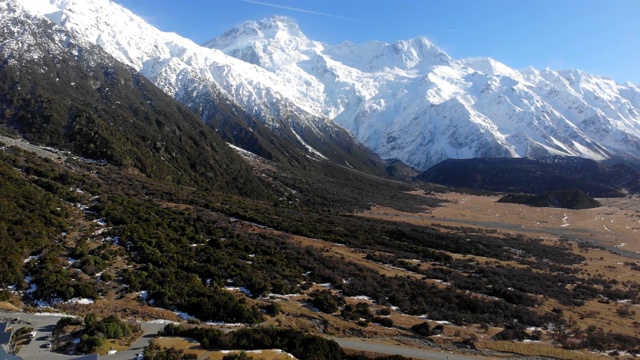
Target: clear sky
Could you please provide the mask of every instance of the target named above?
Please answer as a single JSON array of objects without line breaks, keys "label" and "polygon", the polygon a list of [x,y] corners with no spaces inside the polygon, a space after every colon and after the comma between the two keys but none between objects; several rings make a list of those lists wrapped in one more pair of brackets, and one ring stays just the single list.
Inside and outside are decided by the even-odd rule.
[{"label": "clear sky", "polygon": [[612,78],[621,84],[628,80],[640,86],[640,0],[217,0],[114,0],[162,30],[175,32],[198,43],[202,43],[247,20],[258,20],[274,15],[282,15],[295,19],[308,38],[331,44],[337,44],[347,40],[359,43],[375,40],[389,42],[409,39],[423,35],[454,58],[479,57],[490,57],[518,69],[527,67],[561,69],[577,68],[595,74]]}]

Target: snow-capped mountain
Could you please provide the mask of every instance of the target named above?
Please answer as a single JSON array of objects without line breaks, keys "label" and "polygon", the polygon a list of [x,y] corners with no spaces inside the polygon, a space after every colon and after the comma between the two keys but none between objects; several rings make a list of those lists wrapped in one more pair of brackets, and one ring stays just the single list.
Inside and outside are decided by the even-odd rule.
[{"label": "snow-capped mountain", "polygon": [[0,80],[0,125],[3,133],[18,134],[31,144],[45,146],[61,156],[106,165],[129,172],[139,173],[157,180],[193,187],[252,196],[266,191],[255,177],[247,163],[212,129],[201,121],[199,117],[133,69],[120,63],[100,47],[77,37],[40,16],[32,16],[15,0],[0,1]]},{"label": "snow-capped mountain", "polygon": [[298,89],[297,97],[306,99],[305,107],[332,119],[353,133],[357,138],[384,158],[398,158],[420,169],[424,169],[447,158],[492,157],[532,157],[548,155],[569,155],[602,160],[614,155],[640,156],[640,88],[631,84],[619,85],[611,80],[574,70],[570,71],[537,70],[530,68],[520,71],[489,58],[454,60],[423,37],[391,44],[378,42],[362,44],[345,43],[332,46],[308,40],[290,19],[275,17],[258,22],[249,22],[204,44],[259,66],[288,80],[293,88]]},{"label": "snow-capped mountain", "polygon": [[281,17],[248,22],[200,46],[175,34],[161,32],[118,5],[106,0],[19,0],[27,6],[82,37],[101,46],[119,60],[136,68],[167,92],[196,111],[206,121],[211,112],[207,103],[213,98],[226,98],[274,129],[293,129],[293,137],[305,146],[331,157],[316,145],[329,138],[327,131],[344,137],[334,122],[352,133],[356,138],[383,158],[397,158],[419,169],[425,169],[447,158],[492,157],[534,157],[548,155],[573,155],[599,160],[615,156],[640,158],[640,88],[632,84],[617,84],[611,80],[574,70],[564,71],[527,69],[517,70],[492,59],[453,59],[423,37],[392,43],[377,42],[330,45],[308,39],[293,20]]},{"label": "snow-capped mountain", "polygon": [[[214,123],[220,120],[217,104],[221,101],[229,103],[264,124],[273,133],[261,136],[284,138],[288,144],[316,159],[330,159],[341,164],[376,173],[384,169],[384,165],[375,154],[361,144],[348,132],[327,118],[305,108],[305,104],[286,80],[267,70],[225,54],[220,50],[203,47],[176,34],[163,32],[153,27],[126,9],[109,0],[16,0],[32,13],[44,16],[76,36],[100,46],[118,60],[140,72],[166,92],[201,116],[204,121]],[[221,129],[222,133],[252,132],[255,123],[247,129]],[[229,141],[233,141],[236,137],[231,135]]]}]

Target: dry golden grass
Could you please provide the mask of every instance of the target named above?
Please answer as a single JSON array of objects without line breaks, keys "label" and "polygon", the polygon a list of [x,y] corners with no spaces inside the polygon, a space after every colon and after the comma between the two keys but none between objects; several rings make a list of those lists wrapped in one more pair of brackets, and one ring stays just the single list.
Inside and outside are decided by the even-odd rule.
[{"label": "dry golden grass", "polygon": [[431,225],[466,226],[525,234],[530,236],[557,237],[558,232],[562,232],[565,236],[593,240],[604,245],[615,246],[634,252],[640,252],[640,197],[636,196],[625,198],[598,199],[603,206],[592,209],[577,210],[554,208],[537,208],[516,204],[498,203],[499,196],[479,196],[455,193],[442,193],[435,196],[445,201],[441,207],[427,209],[422,214],[407,213],[388,208],[376,207],[360,215],[368,217],[407,222],[420,225]]},{"label": "dry golden grass", "polygon": [[84,316],[90,312],[94,312],[99,318],[103,318],[113,314],[119,314],[120,318],[124,320],[128,318],[133,318],[145,320],[164,319],[172,321],[180,321],[181,319],[173,312],[168,310],[152,307],[142,304],[135,299],[136,294],[131,294],[120,299],[98,299],[95,303],[90,305],[72,304],[63,304],[59,305],[60,309],[68,313]]},{"label": "dry golden grass", "polygon": [[367,267],[381,274],[388,276],[411,276],[417,278],[421,278],[422,276],[418,274],[404,270],[391,267],[365,259],[366,253],[357,249],[355,249],[321,240],[302,237],[300,236],[291,236],[290,240],[295,243],[302,246],[310,246],[322,250],[326,256],[339,257],[353,263]]},{"label": "dry golden grass", "polygon": [[[386,337],[392,337],[407,333],[396,328],[387,328],[373,324],[366,327],[360,326],[352,322],[344,320],[338,316],[312,310],[305,302],[306,296],[301,296],[284,301],[277,302],[281,307],[281,314],[275,317],[269,319],[262,325],[269,326],[274,325],[274,326],[291,328],[308,331],[312,333],[320,333],[335,336],[361,337],[365,338]],[[358,300],[347,298],[347,303],[353,303],[358,302]],[[374,312],[380,306],[372,305],[371,308]]]},{"label": "dry golden grass", "polygon": [[20,308],[9,302],[3,301],[1,302],[0,303],[0,310],[11,311],[20,311]]},{"label": "dry golden grass", "polygon": [[526,356],[542,356],[556,359],[571,360],[600,360],[611,359],[611,357],[594,353],[588,353],[576,351],[571,351],[563,349],[557,348],[552,345],[540,343],[525,343],[506,341],[477,341],[475,344],[476,348],[482,350],[492,350],[504,353],[511,353]]}]

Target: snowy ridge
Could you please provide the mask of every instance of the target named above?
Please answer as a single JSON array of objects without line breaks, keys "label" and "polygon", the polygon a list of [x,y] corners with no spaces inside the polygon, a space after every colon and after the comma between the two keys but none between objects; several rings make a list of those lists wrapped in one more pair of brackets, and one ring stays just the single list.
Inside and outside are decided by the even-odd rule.
[{"label": "snowy ridge", "polygon": [[640,157],[640,88],[632,84],[619,85],[611,80],[575,70],[568,71],[538,70],[531,68],[519,71],[490,58],[454,60],[423,37],[393,43],[371,42],[360,45],[348,42],[333,46],[312,41],[306,38],[289,19],[275,17],[257,22],[250,22],[204,44],[268,70],[289,82],[291,88],[298,89],[294,99],[316,113],[330,118],[353,133],[358,139],[384,158],[397,158],[420,169],[425,169],[447,158],[490,157],[536,157],[550,155],[572,155],[600,160],[614,155]]},{"label": "snowy ridge", "polygon": [[302,126],[321,137],[328,137],[322,130],[338,124],[383,158],[397,158],[419,169],[425,169],[447,158],[492,157],[537,157],[549,155],[581,156],[598,160],[616,156],[640,158],[640,88],[630,83],[621,84],[576,70],[560,71],[530,68],[518,70],[489,58],[454,60],[423,37],[393,43],[373,42],[362,44],[346,43],[330,45],[308,39],[292,19],[280,17],[248,22],[200,46],[175,34],[162,32],[120,6],[107,0],[12,0],[18,2],[87,40],[101,46],[116,58],[140,71],[162,89],[207,118],[207,104],[213,98],[224,98],[237,104],[272,128]]},{"label": "snowy ridge", "polygon": [[214,94],[223,93],[250,113],[274,128],[283,125],[282,119],[292,114],[306,123],[323,122],[327,120],[313,116],[301,104],[297,104],[291,100],[295,95],[287,84],[273,74],[261,68],[227,55],[218,50],[206,48],[176,34],[163,32],[148,24],[128,10],[108,0],[17,0],[32,12],[43,15],[77,36],[100,46],[117,59],[139,71],[166,92],[187,105],[196,99],[207,100]]}]

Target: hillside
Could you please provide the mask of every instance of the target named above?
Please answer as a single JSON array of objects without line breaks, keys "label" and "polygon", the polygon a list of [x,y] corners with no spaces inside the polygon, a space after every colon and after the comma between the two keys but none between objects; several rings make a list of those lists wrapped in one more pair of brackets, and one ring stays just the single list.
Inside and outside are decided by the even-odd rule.
[{"label": "hillside", "polygon": [[628,166],[620,164],[609,167],[588,159],[555,156],[538,159],[518,158],[488,158],[466,159],[450,159],[434,166],[416,177],[417,180],[449,186],[498,192],[503,192],[539,194],[550,191],[568,190],[574,188],[580,189],[593,197],[612,197],[623,196],[625,192],[637,193],[640,189],[640,174]]},{"label": "hillside", "polygon": [[248,195],[266,195],[262,185],[254,178],[249,167],[213,130],[203,124],[191,111],[168,96],[137,72],[119,63],[97,46],[75,39],[49,22],[26,14],[14,2],[4,2],[4,14],[0,19],[0,52],[5,60],[0,66],[0,104],[0,124],[6,133],[23,137],[31,142],[63,150],[94,161],[129,168],[151,177],[187,186],[195,186]]},{"label": "hillside", "polygon": [[510,194],[503,197],[498,200],[499,202],[510,203],[514,203],[538,207],[551,207],[573,209],[585,209],[594,208],[600,206],[600,203],[585,193],[584,191],[576,189],[570,189],[568,190],[547,192],[538,195],[518,194]]}]

